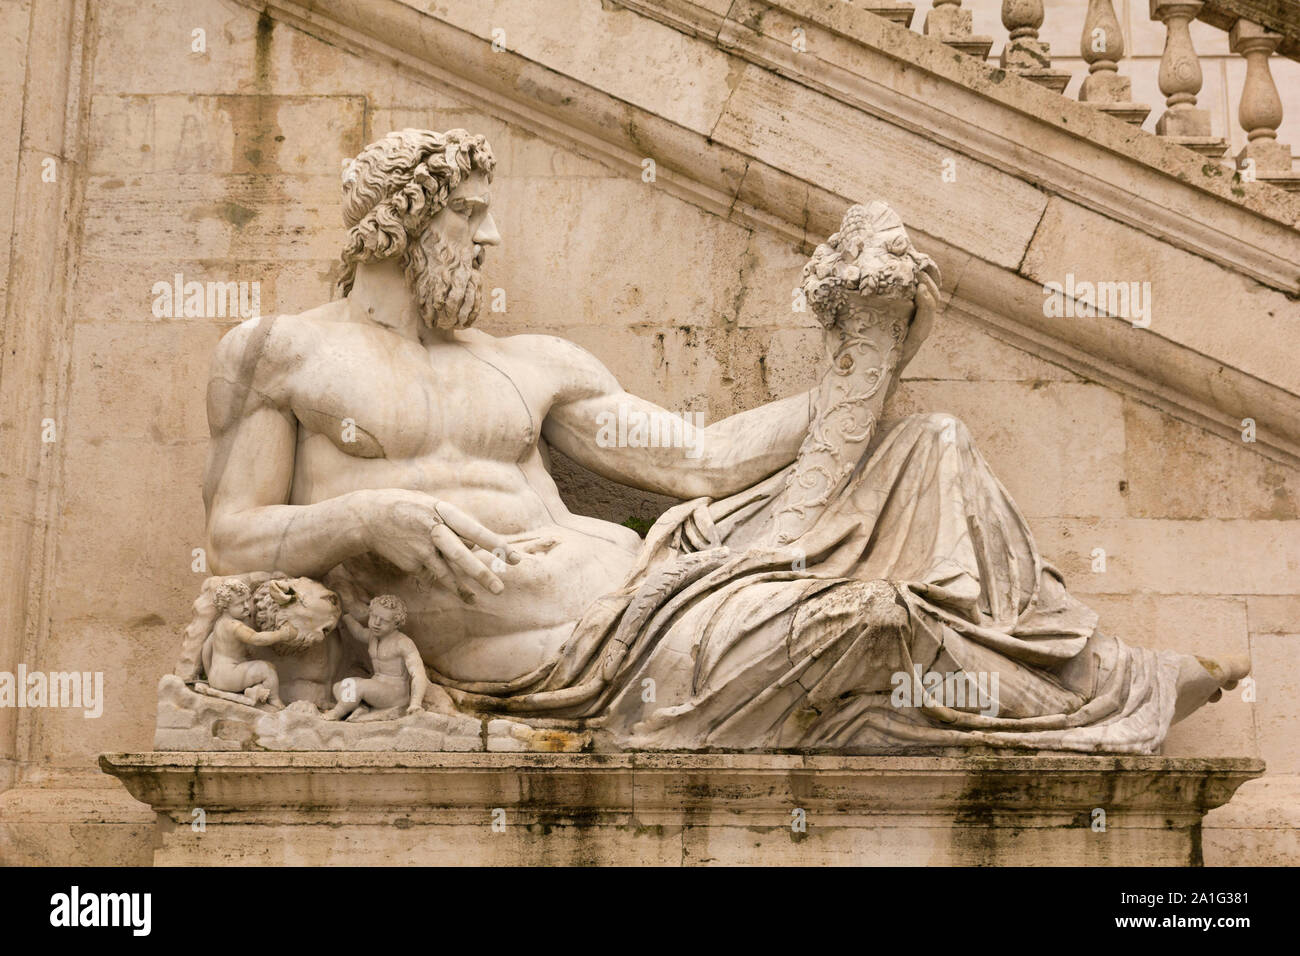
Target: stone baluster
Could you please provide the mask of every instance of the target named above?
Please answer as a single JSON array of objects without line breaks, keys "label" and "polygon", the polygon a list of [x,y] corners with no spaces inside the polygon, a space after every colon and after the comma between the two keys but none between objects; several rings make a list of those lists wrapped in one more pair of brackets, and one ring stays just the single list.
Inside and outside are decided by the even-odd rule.
[{"label": "stone baluster", "polygon": [[962,9],[962,0],[934,0],[933,8],[927,13],[923,27],[924,34],[980,60],[987,60],[993,41],[992,37],[972,34],[972,12]]},{"label": "stone baluster", "polygon": [[1089,65],[1089,74],[1082,83],[1078,99],[1136,126],[1141,126],[1150,111],[1150,106],[1132,102],[1130,78],[1118,74],[1118,63],[1124,55],[1124,38],[1111,0],[1089,0],[1081,41],[1081,55]]},{"label": "stone baluster", "polygon": [[1166,109],[1155,125],[1157,134],[1212,158],[1220,158],[1227,149],[1227,141],[1211,136],[1210,111],[1196,108],[1197,95],[1202,85],[1202,73],[1189,30],[1190,21],[1198,14],[1204,4],[1198,0],[1149,0],[1150,18],[1164,22],[1166,29],[1166,39],[1158,75],[1160,91],[1167,97]]},{"label": "stone baluster", "polygon": [[1043,0],[1001,0],[1001,20],[1009,32],[1009,40],[1000,57],[1000,67],[1059,93],[1063,92],[1070,78],[1069,72],[1052,70],[1049,44],[1038,39],[1038,31],[1044,20]]},{"label": "stone baluster", "polygon": [[[1282,103],[1269,66],[1269,58],[1281,40],[1281,35],[1250,21],[1239,19],[1229,31],[1230,49],[1246,58],[1247,67],[1238,113],[1239,122],[1247,134],[1248,142],[1237,157],[1238,169],[1249,168],[1256,179],[1274,184],[1293,191],[1300,191],[1300,173],[1292,172],[1291,147],[1278,142],[1276,130],[1283,118]],[[1253,162],[1253,168],[1249,167],[1247,161]]]}]

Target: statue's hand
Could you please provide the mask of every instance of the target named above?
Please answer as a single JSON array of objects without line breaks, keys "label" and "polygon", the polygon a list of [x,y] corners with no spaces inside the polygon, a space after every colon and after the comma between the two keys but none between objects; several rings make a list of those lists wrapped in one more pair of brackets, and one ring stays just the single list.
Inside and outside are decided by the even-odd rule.
[{"label": "statue's hand", "polygon": [[282,654],[297,655],[311,643],[311,634],[300,632],[293,624],[285,623],[274,632],[276,636],[274,647],[277,652]]},{"label": "statue's hand", "polygon": [[[496,556],[511,564],[518,564],[523,556],[501,536],[489,530],[458,507],[422,493],[393,490],[376,493],[375,506],[366,522],[369,550],[379,554],[410,574],[432,578],[435,582],[456,592],[465,602],[474,602],[475,596],[469,585],[472,581],[496,595],[505,586],[490,565]],[[471,550],[474,545],[490,553],[486,560]]]}]

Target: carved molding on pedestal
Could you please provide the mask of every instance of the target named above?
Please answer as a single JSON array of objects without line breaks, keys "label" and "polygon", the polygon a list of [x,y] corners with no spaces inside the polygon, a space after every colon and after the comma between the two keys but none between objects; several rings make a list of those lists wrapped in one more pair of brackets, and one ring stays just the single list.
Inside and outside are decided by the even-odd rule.
[{"label": "carved molding on pedestal", "polygon": [[[426,864],[823,865],[1200,865],[1201,821],[1206,812],[1227,802],[1240,785],[1264,772],[1261,761],[1243,758],[928,756],[673,755],[152,753],[102,755],[99,764],[160,815],[158,865]],[[205,832],[192,830],[194,807],[205,809]]]}]

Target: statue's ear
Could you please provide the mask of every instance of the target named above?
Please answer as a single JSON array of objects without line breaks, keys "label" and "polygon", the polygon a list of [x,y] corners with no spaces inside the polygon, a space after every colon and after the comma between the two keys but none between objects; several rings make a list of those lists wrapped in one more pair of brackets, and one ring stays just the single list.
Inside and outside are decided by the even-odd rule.
[{"label": "statue's ear", "polygon": [[295,593],[291,585],[285,584],[277,580],[269,583],[268,587],[273,600],[279,605],[284,606],[289,604],[294,600]]}]

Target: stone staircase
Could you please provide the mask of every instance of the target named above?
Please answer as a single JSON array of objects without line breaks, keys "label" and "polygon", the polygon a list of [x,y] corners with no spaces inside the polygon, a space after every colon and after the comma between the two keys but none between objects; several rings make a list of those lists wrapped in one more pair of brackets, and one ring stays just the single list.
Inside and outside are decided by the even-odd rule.
[{"label": "stone staircase", "polygon": [[[1165,39],[1159,66],[1159,89],[1167,101],[1155,124],[1155,134],[1228,166],[1245,181],[1264,181],[1291,191],[1300,190],[1300,173],[1294,170],[1290,146],[1277,138],[1283,119],[1283,104],[1269,64],[1274,55],[1300,61],[1300,4],[1290,0],[1267,2],[1148,0],[1150,18],[1164,25]],[[1078,48],[1088,70],[1077,90],[1077,99],[1135,126],[1142,126],[1153,109],[1149,104],[1133,102],[1131,78],[1120,70],[1126,51],[1125,39],[1112,0],[1088,0]],[[1197,104],[1204,77],[1189,25],[1198,19],[1228,33],[1229,49],[1247,64],[1236,115],[1248,141],[1243,149],[1230,156],[1228,140],[1212,133],[1212,111]],[[1073,75],[1054,65],[1050,45],[1039,37],[1046,17],[1043,0],[1001,0],[1000,21],[1009,34],[996,60],[1000,67],[1063,95]],[[981,61],[988,58],[996,39],[974,34],[972,10],[963,7],[963,0],[935,0],[919,31]],[[909,28],[916,14],[913,4],[881,4],[873,0],[848,0],[866,11]]]}]

